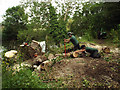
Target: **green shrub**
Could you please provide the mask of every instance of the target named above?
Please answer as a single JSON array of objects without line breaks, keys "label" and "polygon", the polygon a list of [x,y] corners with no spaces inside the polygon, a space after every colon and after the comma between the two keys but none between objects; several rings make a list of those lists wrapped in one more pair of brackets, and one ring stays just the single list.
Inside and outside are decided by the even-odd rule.
[{"label": "green shrub", "polygon": [[89,41],[92,40],[92,36],[91,33],[86,32],[84,36],[82,37]]},{"label": "green shrub", "polygon": [[31,29],[27,30],[19,31],[17,37],[18,41],[22,43],[23,42],[31,42],[33,40],[41,41],[45,41],[45,37],[47,33],[47,31],[45,30],[34,30]]},{"label": "green shrub", "polygon": [[42,80],[40,80],[37,74],[32,76],[32,71],[29,69],[23,68],[25,69],[21,70],[14,75],[12,75],[12,71],[8,71],[4,70],[3,71],[2,75],[3,73],[2,77],[3,75],[2,80],[2,88],[48,88],[47,84],[43,83],[42,84]]},{"label": "green shrub", "polygon": [[111,38],[113,43],[115,43],[119,42],[119,36],[117,31],[113,29],[112,29],[110,33],[110,38]]}]

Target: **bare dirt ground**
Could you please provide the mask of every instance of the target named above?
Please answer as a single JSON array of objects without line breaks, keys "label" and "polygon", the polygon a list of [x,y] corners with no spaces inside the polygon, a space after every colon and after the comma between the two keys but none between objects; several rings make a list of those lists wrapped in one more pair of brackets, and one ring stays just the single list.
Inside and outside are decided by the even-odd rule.
[{"label": "bare dirt ground", "polygon": [[[62,60],[56,63],[52,66],[51,70],[49,70],[49,73],[47,72],[48,79],[51,80],[56,80],[56,83],[59,79],[62,80],[62,87],[73,88],[90,87],[88,88],[99,87],[116,88],[120,88],[120,63],[109,61],[103,60],[103,58],[98,59],[94,59],[89,57],[80,57],[78,58],[65,58]],[[42,76],[41,79],[43,79]]]}]

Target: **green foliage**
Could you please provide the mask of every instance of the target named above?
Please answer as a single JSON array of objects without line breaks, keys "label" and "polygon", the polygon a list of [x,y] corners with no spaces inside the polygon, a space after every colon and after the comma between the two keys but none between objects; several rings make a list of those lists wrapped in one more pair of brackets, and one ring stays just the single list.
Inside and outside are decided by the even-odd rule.
[{"label": "green foliage", "polygon": [[111,29],[109,36],[112,40],[113,43],[119,43],[120,39],[120,23],[117,28],[118,29]]},{"label": "green foliage", "polygon": [[104,21],[105,25],[105,26],[107,30],[114,29],[112,28],[116,29],[116,27],[119,23],[120,25],[120,17],[119,19],[120,13],[120,2],[112,2],[114,3],[110,2],[105,2],[103,5]]},{"label": "green foliage", "polygon": [[[103,19],[100,19],[102,16],[100,12],[101,8],[101,4],[99,4],[92,2],[85,2],[87,3],[83,3],[83,5],[82,12],[81,12],[79,4],[76,8],[77,8],[73,16],[73,20],[74,20],[71,26],[71,31],[80,36],[82,36],[87,33],[90,33],[88,34],[92,33],[91,36],[92,37],[96,38],[97,35],[95,34],[99,31],[96,30],[100,30],[102,21],[99,21]],[[88,35],[87,35],[88,37],[90,36]]]},{"label": "green foliage", "polygon": [[111,38],[113,43],[119,42],[119,36],[118,31],[117,31],[113,29],[112,29],[110,33],[110,38]]},{"label": "green foliage", "polygon": [[[119,5],[120,3],[100,3],[90,2],[81,3],[83,4],[82,13],[80,9],[79,3],[77,3],[76,8],[76,10],[73,16],[73,22],[71,26],[71,31],[78,35],[82,36],[86,33],[89,33],[90,32],[92,37],[95,38],[97,38],[98,33],[101,32],[101,28],[103,28],[103,30],[108,32],[108,36],[109,36],[109,32],[110,32],[112,28],[117,29],[117,26],[120,22],[118,21],[120,21],[118,17],[120,14],[119,12],[120,8],[119,10]],[[115,38],[114,42],[117,42],[118,40],[118,38]],[[112,10],[109,9],[113,8],[112,9]],[[89,37],[89,35],[86,36]],[[117,30],[116,32],[118,32]],[[115,33],[114,35],[116,35]]]},{"label": "green foliage", "polygon": [[83,37],[87,40],[89,41],[93,39],[92,38],[91,34],[86,32],[84,36]]},{"label": "green foliage", "polygon": [[67,23],[66,26],[66,30],[69,31],[72,23],[74,21],[70,18]]},{"label": "green foliage", "polygon": [[82,81],[83,87],[88,87],[90,82],[87,80],[87,79],[83,78],[83,83]]},{"label": "green foliage", "polygon": [[37,30],[33,29],[35,30],[30,29],[28,30],[19,31],[17,37],[18,41],[22,43],[22,42],[26,42],[25,41],[30,43],[32,40],[43,41],[45,40],[45,35],[46,37],[47,31],[45,30],[41,30],[35,29]]},{"label": "green foliage", "polygon": [[50,23],[49,29],[49,33],[52,38],[53,38],[55,43],[58,44],[62,41],[63,41],[63,40],[65,37],[66,31],[65,30],[65,26],[63,26],[64,21],[63,23],[62,21],[62,23],[58,21],[57,15],[55,9],[52,5],[51,3],[49,7],[50,16],[49,25]]},{"label": "green foliage", "polygon": [[48,88],[48,86],[44,83],[42,83],[42,80],[40,80],[37,74],[32,76],[32,71],[29,69],[25,69],[21,70],[14,75],[13,76],[12,71],[6,71],[1,74],[3,74],[2,81],[2,88]]},{"label": "green foliage", "polygon": [[30,14],[28,14],[30,18],[29,22],[30,22],[32,28],[38,29],[39,28],[45,28],[46,29],[47,28],[49,23],[48,24],[49,18],[49,14],[48,10],[49,12],[48,7],[48,3],[42,2],[32,0],[28,0],[26,2],[25,0],[22,4],[22,7],[26,9],[27,9],[31,10],[27,12]]},{"label": "green foliage", "polygon": [[[15,60],[15,58],[12,58],[10,59],[3,57],[2,64],[2,88],[47,88],[51,87],[50,85],[42,82],[42,80],[40,80],[38,74],[36,73],[37,74],[33,74],[33,73],[30,69],[30,68],[23,67],[23,69],[22,69],[18,72],[14,73],[15,71],[13,69],[13,63],[15,66],[15,62],[12,61],[15,61],[17,59],[16,63],[21,63],[22,59],[20,52]],[[8,61],[9,60],[11,61]]]},{"label": "green foliage", "polygon": [[62,60],[64,59],[60,56],[54,59],[52,59],[53,65],[56,63],[61,61]]},{"label": "green foliage", "polygon": [[[40,2],[32,0],[26,0],[28,1],[23,1],[20,6],[13,7],[6,10],[6,14],[4,16],[4,23],[3,21],[4,28],[2,36],[3,36],[3,43],[9,41],[14,40],[11,42],[15,42],[17,38],[19,42],[27,41],[31,41],[31,39],[35,39],[41,41],[48,33],[52,40],[56,44],[63,43],[63,39],[67,37],[66,33],[66,29],[73,32],[75,35],[87,37],[89,41],[93,36],[93,38],[97,38],[98,33],[101,32],[101,28],[103,28],[103,30],[109,32],[107,33],[111,35],[107,35],[110,37],[113,33],[113,36],[111,37],[115,43],[119,41],[120,39],[120,38],[117,33],[119,33],[120,31],[118,27],[117,27],[120,22],[119,18],[120,12],[119,14],[120,9],[119,5],[120,3],[110,3],[104,2],[106,3],[100,2],[99,3],[93,2],[88,2],[82,3],[83,7],[82,9],[81,7],[81,3],[76,1],[72,2],[66,2],[64,5],[63,2],[60,6],[60,2],[56,1],[57,7],[52,6],[52,4],[50,3]],[[36,33],[32,30],[35,29],[41,29],[39,28],[47,30],[45,32],[43,31],[38,32],[35,34]],[[70,22],[70,17],[73,13],[73,17]],[[30,10],[28,12],[27,10],[27,15],[24,11],[28,9]],[[29,22],[28,24],[28,16],[30,17]],[[75,9],[74,14],[73,11],[74,7]],[[59,8],[61,8],[61,10],[58,11]],[[30,33],[31,31],[32,33],[32,34]],[[111,9],[112,7],[112,11]],[[18,33],[19,31],[19,35]],[[23,39],[22,37],[23,35]]]},{"label": "green foliage", "polygon": [[24,8],[20,7],[21,6],[17,6],[15,7],[9,8],[6,10],[6,14],[4,16],[5,19],[3,23],[4,27],[3,32],[3,44],[5,41],[16,40],[17,38],[18,31],[26,29],[26,27],[28,16],[29,15],[25,14],[25,12]]},{"label": "green foliage", "polygon": [[19,50],[17,53],[17,55],[13,56],[15,57],[9,58],[5,57],[5,54],[8,50],[7,49],[3,51],[1,55],[2,57],[2,65],[4,68],[7,67],[9,67],[5,69],[11,70],[11,65],[12,67],[15,63],[19,63],[23,62],[23,52],[22,54]]}]

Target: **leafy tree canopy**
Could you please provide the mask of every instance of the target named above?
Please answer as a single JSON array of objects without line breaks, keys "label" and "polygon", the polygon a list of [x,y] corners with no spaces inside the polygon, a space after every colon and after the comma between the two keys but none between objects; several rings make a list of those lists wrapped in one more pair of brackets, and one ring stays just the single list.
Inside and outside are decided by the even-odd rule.
[{"label": "leafy tree canopy", "polygon": [[12,40],[16,40],[17,38],[18,31],[26,29],[27,22],[28,20],[28,16],[25,12],[24,8],[21,7],[21,6],[17,6],[15,7],[9,8],[6,10],[6,14],[4,15],[4,19],[5,19],[3,23],[4,27],[3,34],[3,42],[6,41]]}]

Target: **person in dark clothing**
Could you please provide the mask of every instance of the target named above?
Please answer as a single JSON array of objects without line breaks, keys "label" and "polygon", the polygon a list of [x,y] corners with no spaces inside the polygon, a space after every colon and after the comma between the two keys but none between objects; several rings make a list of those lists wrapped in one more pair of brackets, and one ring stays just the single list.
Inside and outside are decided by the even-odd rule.
[{"label": "person in dark clothing", "polygon": [[100,58],[101,56],[98,52],[98,50],[94,48],[88,47],[87,47],[84,45],[82,45],[81,48],[81,50],[74,51],[77,52],[85,52],[85,51],[90,53],[90,57],[96,58]]},{"label": "person in dark clothing", "polygon": [[81,49],[79,45],[79,42],[78,41],[72,33],[73,32],[68,32],[68,34],[70,38],[68,39],[64,39],[64,42],[68,43],[71,42],[72,42],[72,43],[74,46],[73,51],[75,51]]}]

